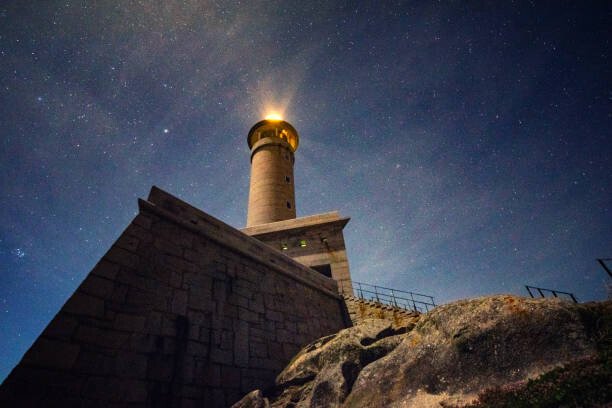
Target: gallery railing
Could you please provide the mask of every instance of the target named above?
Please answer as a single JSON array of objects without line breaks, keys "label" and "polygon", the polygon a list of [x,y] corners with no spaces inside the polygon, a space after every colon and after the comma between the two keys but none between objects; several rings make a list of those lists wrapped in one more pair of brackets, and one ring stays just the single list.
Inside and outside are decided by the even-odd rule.
[{"label": "gallery railing", "polygon": [[555,290],[542,288],[531,286],[525,285],[526,288],[529,294],[532,298],[535,298],[534,293],[539,293],[540,297],[545,298],[547,294],[551,295],[554,297],[566,298],[570,298],[574,303],[578,303],[577,299],[572,293]]},{"label": "gallery railing", "polygon": [[338,282],[340,293],[345,295],[354,296],[367,301],[372,301],[404,309],[423,313],[427,312],[436,306],[433,297],[415,292],[405,291],[349,280],[339,280]]}]

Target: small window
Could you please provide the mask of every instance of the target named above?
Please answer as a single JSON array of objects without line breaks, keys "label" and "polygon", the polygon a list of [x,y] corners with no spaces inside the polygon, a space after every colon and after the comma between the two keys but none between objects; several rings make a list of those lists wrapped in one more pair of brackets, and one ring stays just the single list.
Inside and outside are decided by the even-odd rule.
[{"label": "small window", "polygon": [[288,200],[286,203],[287,208],[290,209],[292,208],[291,204]]},{"label": "small window", "polygon": [[285,176],[285,179],[286,183],[290,183],[291,182],[291,178],[289,176]]},{"label": "small window", "polygon": [[271,129],[263,131],[259,134],[261,135],[260,138],[262,139],[266,138],[275,137],[276,135],[275,129]]}]

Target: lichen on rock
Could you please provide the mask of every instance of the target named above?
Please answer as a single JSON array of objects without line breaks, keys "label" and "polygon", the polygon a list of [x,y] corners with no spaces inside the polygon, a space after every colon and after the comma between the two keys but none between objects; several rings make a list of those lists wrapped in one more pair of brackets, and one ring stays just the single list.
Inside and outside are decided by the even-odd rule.
[{"label": "lichen on rock", "polygon": [[239,408],[290,407],[455,407],[470,405],[478,406],[479,397],[491,396],[486,391],[514,384],[523,384],[563,365],[582,360],[601,361],[601,355],[609,356],[610,313],[612,302],[575,304],[559,300],[543,299],[537,300],[505,295],[498,295],[459,301],[438,307],[402,328],[393,327],[390,321],[372,319],[312,343],[302,349],[279,375],[274,388],[259,394],[254,406],[252,393],[233,407]]}]

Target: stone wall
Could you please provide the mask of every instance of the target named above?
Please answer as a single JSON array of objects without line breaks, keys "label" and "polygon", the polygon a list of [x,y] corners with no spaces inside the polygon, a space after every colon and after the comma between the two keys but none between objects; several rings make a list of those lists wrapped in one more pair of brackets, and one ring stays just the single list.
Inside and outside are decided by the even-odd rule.
[{"label": "stone wall", "polygon": [[269,387],[279,372],[302,346],[319,337],[334,333],[350,324],[345,304],[338,295],[335,283],[277,251],[154,187],[147,201],[139,200],[140,212],[65,304],[0,387],[0,406],[100,406],[227,407],[251,389]]}]

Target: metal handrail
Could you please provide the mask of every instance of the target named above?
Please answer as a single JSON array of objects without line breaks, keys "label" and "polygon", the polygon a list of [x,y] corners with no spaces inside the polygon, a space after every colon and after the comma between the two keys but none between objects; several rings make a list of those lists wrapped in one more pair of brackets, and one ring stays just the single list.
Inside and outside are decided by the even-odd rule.
[{"label": "metal handrail", "polygon": [[361,282],[353,281],[349,279],[338,280],[341,293],[353,296],[356,290],[357,297],[364,300],[373,301],[395,307],[422,313],[427,312],[432,308],[436,306],[433,297],[431,296],[415,292],[405,291]]},{"label": "metal handrail", "polygon": [[572,293],[555,290],[537,287],[533,286],[525,285],[526,288],[531,298],[535,298],[535,297],[532,292],[531,289],[537,290],[537,291],[540,295],[540,297],[544,298],[546,297],[544,293],[544,292],[548,292],[552,293],[553,296],[558,298],[559,296],[557,295],[566,295],[570,297],[573,301],[574,303],[578,303],[577,299],[576,298]]}]

